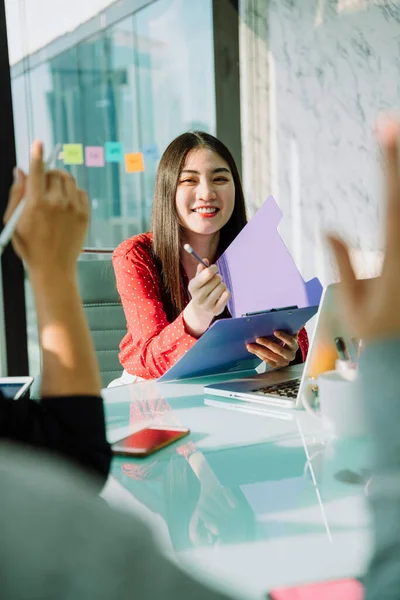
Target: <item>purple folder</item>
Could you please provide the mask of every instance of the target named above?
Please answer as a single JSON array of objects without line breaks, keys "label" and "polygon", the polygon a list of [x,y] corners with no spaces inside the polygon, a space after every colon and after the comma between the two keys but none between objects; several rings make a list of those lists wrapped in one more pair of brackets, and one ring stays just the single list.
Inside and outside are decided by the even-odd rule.
[{"label": "purple folder", "polygon": [[299,308],[318,305],[322,294],[322,285],[316,277],[305,283],[277,229],[282,214],[273,196],[269,196],[262,206],[230,245],[217,262],[222,277],[231,293],[231,298],[228,305],[232,317],[239,317],[247,313],[295,305]]}]

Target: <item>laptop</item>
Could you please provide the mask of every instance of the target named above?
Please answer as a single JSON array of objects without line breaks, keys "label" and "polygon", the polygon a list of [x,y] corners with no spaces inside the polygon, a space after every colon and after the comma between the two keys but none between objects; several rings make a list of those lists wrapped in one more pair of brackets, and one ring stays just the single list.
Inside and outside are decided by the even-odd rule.
[{"label": "laptop", "polygon": [[338,358],[335,342],[335,338],[339,337],[343,339],[351,360],[355,362],[357,354],[357,341],[353,339],[339,317],[338,304],[338,294],[340,290],[341,282],[330,285],[324,290],[317,315],[316,323],[307,358],[305,363],[267,372],[259,375],[204,386],[204,392],[211,395],[237,399],[249,402],[286,408],[302,408],[302,394],[308,394],[312,399],[316,391],[316,379],[321,373],[335,368],[335,363]]}]

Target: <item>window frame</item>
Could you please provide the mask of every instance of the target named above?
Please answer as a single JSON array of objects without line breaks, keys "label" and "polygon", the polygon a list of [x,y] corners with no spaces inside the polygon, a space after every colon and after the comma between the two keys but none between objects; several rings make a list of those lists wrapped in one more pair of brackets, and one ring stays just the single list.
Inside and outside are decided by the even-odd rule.
[{"label": "window frame", "polygon": [[[15,253],[10,243],[3,253],[1,261],[2,290],[4,311],[1,317],[2,335],[6,345],[5,356],[1,356],[3,376],[22,376],[28,374],[27,326],[24,281],[25,276],[23,263]],[[4,0],[0,4],[0,109],[2,117],[0,121],[0,143],[4,150],[0,164],[0,210],[3,215],[7,204],[9,191],[13,178],[13,169],[16,164],[16,156],[10,70],[8,49],[5,4]]]}]

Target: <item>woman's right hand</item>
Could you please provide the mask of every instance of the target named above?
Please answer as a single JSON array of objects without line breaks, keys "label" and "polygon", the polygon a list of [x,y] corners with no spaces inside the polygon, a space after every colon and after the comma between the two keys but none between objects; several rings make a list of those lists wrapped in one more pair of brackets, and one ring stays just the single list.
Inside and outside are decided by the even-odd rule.
[{"label": "woman's right hand", "polygon": [[223,312],[230,298],[230,293],[219,274],[217,265],[213,264],[206,269],[202,264],[198,265],[196,276],[190,281],[188,289],[191,296],[191,300],[183,312],[185,323],[190,334],[196,337],[200,337],[208,328],[214,318]]}]

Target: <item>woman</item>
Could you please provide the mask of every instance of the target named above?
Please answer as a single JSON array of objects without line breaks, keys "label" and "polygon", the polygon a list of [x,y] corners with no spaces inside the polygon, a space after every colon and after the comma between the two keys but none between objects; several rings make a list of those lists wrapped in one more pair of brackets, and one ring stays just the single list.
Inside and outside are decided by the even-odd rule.
[{"label": "woman", "polygon": [[[117,283],[127,321],[128,332],[121,342],[119,358],[126,371],[121,381],[126,382],[134,378],[126,377],[126,373],[145,379],[159,378],[188,351],[216,318],[229,315],[227,305],[230,295],[218,272],[215,262],[247,223],[244,198],[239,175],[232,155],[223,143],[209,134],[201,132],[190,132],[181,135],[171,142],[161,158],[157,173],[153,209],[152,233],[140,234],[125,241],[114,251],[113,260]],[[303,329],[298,337],[276,332],[280,345],[265,338],[247,346],[248,350],[274,368],[282,368],[297,359],[304,360],[308,346],[307,333]],[[183,250],[184,243],[189,243],[200,256],[207,260],[210,265],[207,269]]]}]

